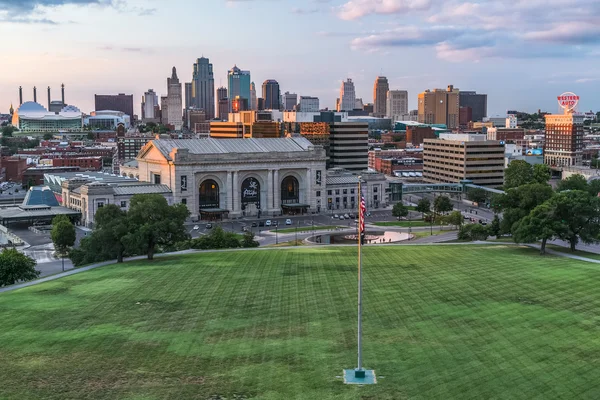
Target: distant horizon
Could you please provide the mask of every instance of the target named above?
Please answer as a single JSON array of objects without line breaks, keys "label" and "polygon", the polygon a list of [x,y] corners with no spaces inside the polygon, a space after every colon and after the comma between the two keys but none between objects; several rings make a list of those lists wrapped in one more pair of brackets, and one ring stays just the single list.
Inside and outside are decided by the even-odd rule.
[{"label": "distant horizon", "polygon": [[[34,0],[28,1],[0,0],[0,34],[19,39],[7,41],[0,85],[0,113],[7,113],[11,103],[18,109],[18,87],[23,86],[23,102],[33,100],[33,86],[37,86],[39,103],[47,107],[46,87],[52,87],[52,100],[60,100],[60,84],[65,83],[65,101],[87,113],[94,111],[94,94],[129,94],[134,96],[134,112],[139,116],[143,93],[151,88],[160,96],[166,94],[166,80],[175,65],[182,85],[191,81],[193,62],[204,55],[213,65],[216,88],[227,85],[227,71],[235,65],[250,72],[260,98],[262,81],[273,78],[279,82],[281,91],[320,98],[321,108],[334,109],[341,82],[350,76],[356,85],[356,97],[367,103],[373,103],[373,85],[377,76],[387,76],[391,90],[408,90],[410,110],[417,109],[417,94],[427,89],[453,87],[488,95],[488,116],[503,116],[507,110],[559,112],[557,96],[564,92],[574,92],[580,96],[579,112],[600,110],[600,70],[595,66],[600,60],[600,4],[594,0],[501,0],[461,1],[421,0],[408,3],[403,0],[279,0],[215,0],[209,4],[190,4],[182,0],[166,3],[159,0]],[[224,29],[226,25],[237,29]]]}]

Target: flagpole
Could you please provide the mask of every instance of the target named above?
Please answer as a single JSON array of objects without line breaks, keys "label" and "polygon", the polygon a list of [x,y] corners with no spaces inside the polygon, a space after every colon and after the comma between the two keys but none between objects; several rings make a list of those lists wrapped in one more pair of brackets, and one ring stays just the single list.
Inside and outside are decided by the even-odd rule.
[{"label": "flagpole", "polygon": [[362,178],[360,175],[358,178],[359,212],[359,218],[358,251],[358,336],[357,340],[358,354],[358,362],[357,371],[362,371],[362,254],[361,252],[364,221],[364,213],[362,209],[362,191],[361,182]]}]

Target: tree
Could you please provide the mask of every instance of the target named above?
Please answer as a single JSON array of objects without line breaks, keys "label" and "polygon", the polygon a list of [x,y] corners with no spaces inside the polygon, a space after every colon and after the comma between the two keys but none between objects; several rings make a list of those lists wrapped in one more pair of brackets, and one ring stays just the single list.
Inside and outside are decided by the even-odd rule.
[{"label": "tree", "polygon": [[493,219],[488,229],[491,236],[499,237],[501,233],[500,222],[500,220],[497,214],[495,214]]},{"label": "tree", "polygon": [[124,255],[126,251],[126,246],[124,240],[129,231],[127,216],[127,212],[120,209],[116,204],[109,204],[99,209],[96,213],[95,218],[96,228],[93,234],[95,238],[104,246],[108,253],[113,253],[116,257],[118,263],[122,263]]},{"label": "tree", "polygon": [[44,133],[43,135],[43,139],[46,140],[50,140],[54,138],[52,137],[54,137],[52,133]]},{"label": "tree", "polygon": [[540,248],[540,254],[545,254],[546,245],[548,240],[558,237],[558,233],[564,229],[563,223],[554,218],[555,209],[548,201],[543,204],[538,206],[527,216],[517,223],[513,232],[513,240],[517,243],[529,243],[536,242],[540,240],[542,241]]},{"label": "tree", "polygon": [[255,240],[254,239],[254,233],[250,232],[251,231],[246,231],[241,242],[241,247],[246,248],[252,248],[259,247],[259,242]]},{"label": "tree", "polygon": [[95,140],[95,134],[92,132],[88,132],[86,136],[88,140]]},{"label": "tree", "polygon": [[487,228],[480,224],[468,224],[460,227],[458,235],[458,240],[477,241],[485,241],[489,237],[489,233]]},{"label": "tree", "polygon": [[409,210],[401,201],[393,206],[392,213],[392,215],[399,218],[408,216],[409,212]]},{"label": "tree", "polygon": [[444,217],[444,222],[449,225],[457,226],[458,227],[462,226],[462,225],[464,221],[464,217],[461,213],[460,211],[455,211]]},{"label": "tree", "polygon": [[75,227],[66,215],[58,215],[53,219],[52,223],[51,238],[57,251],[63,255],[67,253],[68,249],[74,246],[76,238],[76,232]]},{"label": "tree", "polygon": [[587,192],[576,190],[572,190],[559,193],[548,201],[554,209],[554,215],[551,217],[556,221],[562,221],[563,227],[557,232],[557,236],[561,239],[569,242],[571,251],[575,251],[577,243],[581,241],[587,244],[597,242],[600,231],[600,198],[590,196]]},{"label": "tree", "polygon": [[35,279],[39,277],[40,271],[35,269],[36,264],[35,260],[21,253],[14,248],[5,248],[0,254],[0,286],[12,285],[20,281],[27,281]]},{"label": "tree", "polygon": [[547,184],[551,177],[552,176],[551,171],[549,166],[545,164],[537,164],[533,166],[533,183]]},{"label": "tree", "polygon": [[423,219],[423,214],[424,214],[429,212],[431,208],[431,204],[429,200],[425,198],[423,198],[418,201],[416,209],[417,212],[421,212]]},{"label": "tree", "polygon": [[588,191],[588,184],[586,179],[583,175],[579,174],[575,174],[570,176],[566,179],[563,180],[558,183],[557,190],[559,192],[570,190]]},{"label": "tree", "polygon": [[1,132],[3,137],[12,137],[14,132],[17,130],[14,126],[9,125],[3,127]]},{"label": "tree", "polygon": [[448,197],[444,196],[439,196],[435,199],[434,204],[434,210],[436,213],[440,213],[449,212],[453,210],[453,205],[451,201]]},{"label": "tree", "polygon": [[473,189],[469,189],[467,193],[467,199],[474,202],[479,203],[484,203],[487,199],[487,193],[485,189],[479,188],[475,188]]},{"label": "tree", "polygon": [[531,165],[525,161],[521,160],[516,160],[511,162],[505,170],[504,188],[507,189],[518,187],[523,185],[530,184],[533,180],[533,169]]},{"label": "tree", "polygon": [[592,196],[598,197],[600,193],[600,179],[594,179],[588,183],[588,193]]},{"label": "tree", "polygon": [[185,228],[184,223],[189,215],[187,206],[180,204],[169,206],[166,200],[163,196],[156,194],[140,194],[132,197],[128,214],[128,218],[130,226],[129,232],[123,239],[128,248],[134,249],[147,254],[149,260],[152,260],[157,246],[171,246],[180,241],[186,240],[189,236]]},{"label": "tree", "polygon": [[534,208],[551,198],[554,194],[551,186],[546,184],[529,184],[507,190],[505,194],[494,196],[492,203],[495,212],[503,212],[503,217],[500,223],[501,230],[501,234],[512,234],[513,225],[529,214]]}]

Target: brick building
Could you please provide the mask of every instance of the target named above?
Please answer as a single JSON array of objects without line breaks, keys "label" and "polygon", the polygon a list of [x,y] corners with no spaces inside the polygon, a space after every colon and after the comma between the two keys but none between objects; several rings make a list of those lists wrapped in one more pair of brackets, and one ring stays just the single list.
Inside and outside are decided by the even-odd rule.
[{"label": "brick building", "polygon": [[411,144],[416,147],[423,144],[424,139],[435,139],[436,137],[432,128],[427,126],[407,126],[406,131],[406,142]]}]

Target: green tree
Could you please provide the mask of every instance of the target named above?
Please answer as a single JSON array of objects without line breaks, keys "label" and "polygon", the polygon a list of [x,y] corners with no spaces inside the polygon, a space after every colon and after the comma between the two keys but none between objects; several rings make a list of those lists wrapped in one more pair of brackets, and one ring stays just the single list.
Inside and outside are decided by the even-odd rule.
[{"label": "green tree", "polygon": [[110,204],[98,209],[95,215],[95,221],[96,227],[93,233],[94,237],[105,249],[107,253],[115,255],[118,263],[122,263],[124,255],[127,249],[125,244],[124,239],[129,232],[129,228],[127,216],[127,212],[120,209],[116,204]]},{"label": "green tree", "polygon": [[425,198],[423,198],[419,200],[417,204],[416,211],[421,213],[422,215],[422,219],[424,214],[429,212],[431,208],[431,204],[429,200]]},{"label": "green tree", "polygon": [[453,209],[453,205],[450,199],[446,196],[439,196],[435,199],[434,204],[434,211],[439,214],[439,213],[443,213],[452,211]]},{"label": "green tree", "polygon": [[462,225],[464,221],[464,217],[461,213],[460,211],[453,211],[453,212],[444,217],[444,222],[449,225],[452,225],[458,227],[462,226]]},{"label": "green tree", "polygon": [[570,190],[588,191],[588,184],[586,179],[583,175],[579,174],[575,174],[559,182],[557,187],[557,191],[560,192]]},{"label": "green tree", "polygon": [[54,137],[52,133],[44,133],[43,136],[43,140],[50,140],[54,138],[52,137]]},{"label": "green tree", "polygon": [[189,215],[187,206],[180,204],[169,206],[166,200],[163,196],[156,194],[140,194],[132,197],[128,214],[129,228],[129,232],[123,240],[127,247],[147,254],[148,259],[152,260],[156,251],[157,246],[171,246],[180,241],[186,240],[189,236],[185,228],[184,223]]},{"label": "green tree", "polygon": [[4,126],[1,131],[3,137],[12,137],[14,132],[17,130],[16,127],[9,125],[8,126]]},{"label": "green tree", "polygon": [[493,207],[495,212],[502,212],[503,217],[500,223],[501,230],[501,234],[512,234],[513,225],[529,214],[534,208],[551,198],[554,194],[551,186],[546,184],[529,184],[507,190],[505,194],[494,196],[493,201]]},{"label": "green tree", "polygon": [[516,224],[513,233],[513,240],[517,243],[532,243],[541,240],[540,254],[545,254],[547,241],[556,238],[564,229],[564,224],[560,221],[555,219],[555,207],[548,202],[536,207],[531,213]]},{"label": "green tree", "polygon": [[594,179],[588,183],[588,187],[587,190],[590,195],[598,197],[600,193],[600,179]]},{"label": "green tree", "polygon": [[504,188],[507,189],[513,188],[532,183],[533,181],[533,169],[531,165],[525,161],[521,160],[516,160],[511,162],[505,170]]},{"label": "green tree", "polygon": [[21,253],[14,248],[5,248],[0,254],[0,287],[14,284],[21,281],[27,281],[39,278],[40,272],[35,269],[36,264],[35,260]]},{"label": "green tree", "polygon": [[549,166],[545,164],[537,164],[533,166],[533,183],[547,184],[551,177],[551,171]]},{"label": "green tree", "polygon": [[484,203],[487,199],[487,193],[485,189],[479,188],[475,188],[473,189],[469,189],[467,192],[467,199],[474,202],[480,203]]},{"label": "green tree", "polygon": [[491,236],[499,237],[501,234],[500,220],[497,214],[496,214],[493,219],[488,229]]},{"label": "green tree", "polygon": [[88,140],[95,140],[95,134],[92,132],[88,132],[86,136]]},{"label": "green tree", "polygon": [[255,240],[254,239],[254,233],[248,231],[246,232],[245,232],[241,243],[241,247],[246,248],[252,248],[259,247],[259,242]]},{"label": "green tree", "polygon": [[399,218],[408,216],[409,212],[409,210],[401,201],[393,206],[392,213],[393,216]]},{"label": "green tree", "polygon": [[559,193],[549,200],[551,206],[555,208],[553,217],[555,221],[561,221],[565,227],[558,232],[557,236],[561,239],[569,242],[571,251],[575,251],[577,243],[580,241],[587,244],[597,242],[600,231],[600,198],[590,196],[588,192],[577,190],[572,190]]},{"label": "green tree", "polygon": [[70,248],[74,246],[76,238],[76,232],[75,227],[66,215],[59,215],[54,218],[52,222],[51,238],[54,244],[56,250],[64,256]]},{"label": "green tree", "polygon": [[480,224],[468,224],[460,227],[458,234],[458,240],[475,241],[485,241],[489,236],[488,229]]}]

